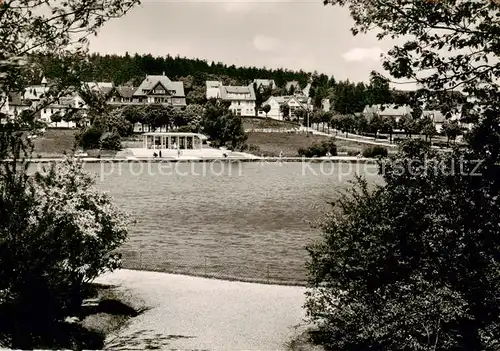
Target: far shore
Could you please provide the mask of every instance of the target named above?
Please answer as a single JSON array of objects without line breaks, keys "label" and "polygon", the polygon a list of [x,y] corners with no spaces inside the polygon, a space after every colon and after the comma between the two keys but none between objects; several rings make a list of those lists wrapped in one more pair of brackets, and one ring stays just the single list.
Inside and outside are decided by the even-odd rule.
[{"label": "far shore", "polygon": [[[345,163],[368,163],[377,164],[378,160],[373,158],[369,158],[345,156],[334,156],[332,157],[309,158],[293,157],[267,157],[245,158],[236,157],[216,158],[212,157],[208,158],[198,157],[194,158],[169,158],[167,157],[161,158],[95,158],[86,157],[76,158],[84,163],[171,163],[183,162],[186,163],[213,162],[296,162],[322,163],[326,162]],[[57,158],[39,158],[29,159],[28,162],[33,163],[47,163],[60,162],[64,160],[64,157],[59,157]],[[0,161],[1,162],[12,162],[12,159],[5,159]]]}]

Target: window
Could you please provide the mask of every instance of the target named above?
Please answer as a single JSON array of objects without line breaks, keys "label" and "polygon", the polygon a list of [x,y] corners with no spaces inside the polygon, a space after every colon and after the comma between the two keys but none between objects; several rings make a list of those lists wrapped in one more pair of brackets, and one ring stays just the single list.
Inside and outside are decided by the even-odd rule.
[{"label": "window", "polygon": [[238,101],[238,105],[242,104],[240,103],[242,102]]},{"label": "window", "polygon": [[165,94],[165,90],[161,89],[157,89],[153,92],[156,94]]}]

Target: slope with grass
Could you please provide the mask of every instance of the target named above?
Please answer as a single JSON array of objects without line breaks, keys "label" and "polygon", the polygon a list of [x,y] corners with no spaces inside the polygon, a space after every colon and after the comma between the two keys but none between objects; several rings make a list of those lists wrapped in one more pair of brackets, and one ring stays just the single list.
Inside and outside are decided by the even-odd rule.
[{"label": "slope with grass", "polygon": [[[307,148],[316,143],[321,143],[331,137],[320,135],[312,135],[304,133],[279,133],[257,132],[248,132],[248,138],[247,143],[249,146],[248,152],[258,156],[271,157],[277,157],[282,151],[284,157],[298,157],[298,149],[303,148]],[[339,154],[346,153],[354,155],[362,152],[367,148],[371,147],[371,145],[353,141],[336,139],[337,150]]]}]

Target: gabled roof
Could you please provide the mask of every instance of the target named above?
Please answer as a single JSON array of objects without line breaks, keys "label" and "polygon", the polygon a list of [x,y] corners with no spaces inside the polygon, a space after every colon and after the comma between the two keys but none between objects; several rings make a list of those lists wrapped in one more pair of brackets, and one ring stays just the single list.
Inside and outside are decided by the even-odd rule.
[{"label": "gabled roof", "polygon": [[301,102],[299,98],[295,96],[272,96],[262,104],[267,104],[273,99],[280,105],[282,105],[289,102],[289,101],[293,100],[297,101],[301,106],[305,103]]},{"label": "gabled roof", "polygon": [[146,77],[139,86],[134,93],[134,96],[146,96],[145,90],[148,91],[152,90],[160,82],[167,90],[171,91],[175,91],[175,96],[184,96],[184,91],[183,82],[175,81],[171,81],[167,76],[163,75],[147,75]]},{"label": "gabled roof", "polygon": [[[249,86],[222,86],[220,89],[221,99],[226,100],[251,100],[249,101],[255,100],[255,93],[253,87]],[[238,96],[230,96],[234,94]]]},{"label": "gabled roof", "polygon": [[308,97],[310,92],[311,87],[311,83],[308,83],[304,89],[302,91],[303,94]]},{"label": "gabled roof", "polygon": [[131,98],[136,90],[136,88],[131,86],[117,86],[116,88],[115,86],[115,91],[122,97],[127,98]]},{"label": "gabled roof", "polygon": [[109,94],[113,89],[114,85],[110,82],[83,82],[82,84],[83,86],[88,88],[93,91],[98,91],[104,94],[105,95]]},{"label": "gabled roof", "polygon": [[408,115],[412,113],[412,108],[407,105],[398,106],[393,104],[386,105],[379,105],[365,106],[363,113],[368,114],[376,114],[380,116],[399,116]]}]

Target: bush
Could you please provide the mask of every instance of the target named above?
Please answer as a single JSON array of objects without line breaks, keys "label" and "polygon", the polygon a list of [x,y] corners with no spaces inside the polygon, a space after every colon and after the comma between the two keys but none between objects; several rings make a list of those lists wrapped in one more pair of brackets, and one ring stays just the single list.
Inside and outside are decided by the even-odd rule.
[{"label": "bush", "polygon": [[325,141],[320,143],[316,143],[305,149],[300,147],[297,152],[299,156],[308,158],[317,157],[321,157],[326,156],[329,152],[331,156],[337,156],[337,147],[333,139]]},{"label": "bush", "polygon": [[249,145],[248,146],[248,151],[251,152],[260,152],[260,147],[257,145],[251,144]]},{"label": "bush", "polygon": [[95,127],[90,127],[81,131],[76,137],[76,141],[77,145],[81,147],[85,151],[89,149],[98,149],[100,146],[100,141],[102,134],[101,130]]},{"label": "bush", "polygon": [[[471,176],[471,171],[478,163],[463,160],[477,160],[477,155],[465,152],[443,153],[434,152],[423,142],[412,140],[395,159],[385,159],[380,167],[385,185],[370,187],[365,180],[359,179],[359,186],[335,204],[335,211],[322,223],[323,238],[309,247],[310,287],[307,294],[306,309],[312,323],[319,326],[323,343],[328,350],[499,350],[500,307],[498,293],[498,285],[500,241],[498,186],[499,164],[483,162],[476,171],[484,176]],[[446,165],[446,169],[437,172],[433,165]],[[423,165],[429,165],[433,171],[427,171]]]},{"label": "bush", "polygon": [[119,256],[113,253],[127,238],[127,217],[114,206],[109,196],[94,189],[94,179],[84,171],[81,163],[67,160],[44,169],[30,178],[17,177],[10,183],[0,182],[3,189],[0,193],[0,235],[0,270],[2,278],[0,282],[0,331],[4,339],[0,341],[15,348],[29,349],[41,343],[52,335],[56,325],[69,316],[79,316],[85,283],[94,279],[105,271],[118,268],[120,264]]},{"label": "bush", "polygon": [[109,132],[103,134],[100,139],[100,143],[99,145],[101,149],[108,150],[121,150],[121,138],[119,134],[115,132]]},{"label": "bush", "polygon": [[381,146],[374,146],[369,148],[368,148],[363,151],[363,157],[371,158],[382,157],[387,157],[388,155],[388,149]]},{"label": "bush", "polygon": [[348,156],[358,156],[360,153],[360,151],[356,150],[348,150],[347,153]]}]

